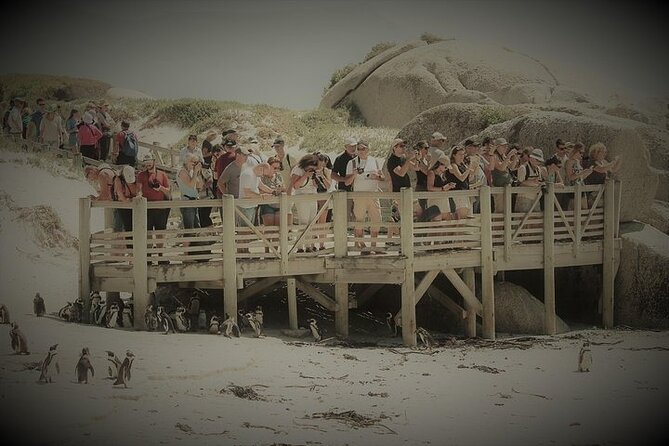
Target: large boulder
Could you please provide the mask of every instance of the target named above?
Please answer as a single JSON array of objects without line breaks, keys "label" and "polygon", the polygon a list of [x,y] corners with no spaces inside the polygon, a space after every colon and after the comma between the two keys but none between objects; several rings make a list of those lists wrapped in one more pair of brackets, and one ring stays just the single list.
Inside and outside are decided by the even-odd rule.
[{"label": "large boulder", "polygon": [[643,328],[669,328],[669,236],[646,224],[641,231],[622,233],[622,242],[621,259],[615,283],[615,323]]},{"label": "large boulder", "polygon": [[[495,323],[497,332],[520,334],[544,334],[544,329],[545,308],[543,303],[531,294],[524,288],[510,282],[496,282],[494,286],[495,304]],[[568,325],[560,318],[556,316],[557,330],[558,333],[569,331]]]}]

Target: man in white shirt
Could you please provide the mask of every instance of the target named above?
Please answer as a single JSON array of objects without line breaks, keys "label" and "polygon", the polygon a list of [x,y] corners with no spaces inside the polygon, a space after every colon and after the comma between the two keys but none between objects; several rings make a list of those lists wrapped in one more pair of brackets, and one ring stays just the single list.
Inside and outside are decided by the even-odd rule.
[{"label": "man in white shirt", "polygon": [[201,164],[204,164],[204,160],[201,149],[198,146],[198,140],[197,135],[192,134],[189,135],[187,145],[181,149],[180,154],[180,161],[182,165],[185,162],[186,156],[191,153],[197,156]]},{"label": "man in white shirt", "polygon": [[[359,141],[357,147],[357,152],[358,156],[350,160],[347,164],[345,182],[346,186],[353,186],[353,192],[378,192],[380,189],[380,182],[385,181],[380,164],[375,158],[368,155],[369,151],[369,145],[364,141]],[[366,215],[372,224],[370,228],[370,236],[374,239],[378,238],[379,229],[378,224],[381,220],[381,210],[378,198],[369,198],[355,197],[353,200],[353,213],[357,222],[364,222]],[[371,254],[375,252],[376,242],[372,241],[370,250],[367,249],[365,244],[361,242],[355,243],[361,250],[361,254]],[[363,237],[363,228],[355,228],[355,235],[358,239]]]}]

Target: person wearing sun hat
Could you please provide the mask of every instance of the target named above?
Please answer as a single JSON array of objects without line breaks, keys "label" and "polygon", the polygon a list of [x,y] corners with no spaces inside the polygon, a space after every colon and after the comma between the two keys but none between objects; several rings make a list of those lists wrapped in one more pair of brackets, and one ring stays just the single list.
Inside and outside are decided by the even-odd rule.
[{"label": "person wearing sun hat", "polygon": [[39,133],[39,142],[47,144],[51,147],[55,148],[60,146],[64,139],[65,129],[64,131],[62,120],[56,112],[55,106],[50,105],[45,109],[45,113],[40,122]]},{"label": "person wearing sun hat", "polygon": [[[546,170],[544,166],[544,158],[543,151],[538,148],[528,147],[529,153],[528,161],[518,167],[518,176],[519,186],[524,187],[537,187],[544,184],[546,176]],[[538,193],[519,193],[516,200],[514,212],[528,212]]]},{"label": "person wearing sun hat", "polygon": [[7,122],[9,134],[11,136],[18,139],[22,138],[23,135],[24,127],[21,113],[25,102],[24,98],[18,97],[14,99],[13,107],[10,110]]}]

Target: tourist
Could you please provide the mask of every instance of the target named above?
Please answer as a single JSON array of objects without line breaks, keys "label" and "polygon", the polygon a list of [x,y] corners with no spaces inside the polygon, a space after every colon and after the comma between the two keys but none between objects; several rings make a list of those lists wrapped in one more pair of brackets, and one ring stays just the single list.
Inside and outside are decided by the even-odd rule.
[{"label": "tourist", "polygon": [[46,102],[43,98],[39,98],[36,100],[37,110],[31,115],[31,120],[26,133],[26,138],[35,141],[39,141],[40,134],[39,131],[42,119],[45,113]]},{"label": "tourist", "polygon": [[596,184],[604,184],[606,179],[613,173],[618,172],[622,164],[622,159],[618,156],[615,157],[613,161],[607,161],[607,148],[603,143],[599,142],[590,146],[588,159],[583,161],[583,167],[586,168],[592,167],[593,171],[591,174],[584,179],[585,184],[591,185]]},{"label": "tourist", "polygon": [[247,164],[250,168],[258,165],[264,162],[263,158],[257,149],[259,145],[257,139],[253,138],[250,138],[246,147],[249,152],[249,156],[247,160]]},{"label": "tourist", "polygon": [[235,158],[223,171],[217,182],[219,192],[221,196],[225,194],[230,194],[239,199],[240,176],[243,168],[247,160],[249,153],[244,147],[237,147],[235,151]]},{"label": "tourist", "polygon": [[429,143],[430,147],[429,148],[430,160],[437,160],[444,156],[445,156],[445,152],[446,138],[442,133],[438,132],[434,132],[431,136]]},{"label": "tourist", "polygon": [[22,135],[23,139],[27,139],[27,134],[28,128],[31,124],[32,114],[32,108],[28,107],[26,102],[24,100],[24,106],[21,111],[21,117],[23,124],[23,130]]},{"label": "tourist", "polygon": [[81,115],[77,109],[72,109],[68,118],[65,124],[65,130],[67,134],[67,147],[74,153],[78,153],[79,150],[78,145],[78,126],[80,122]]},{"label": "tourist", "polygon": [[[583,185],[585,180],[594,170],[592,166],[585,169],[582,167],[581,162],[585,148],[583,144],[579,142],[575,143],[565,164],[565,172],[567,184],[570,186]],[[581,209],[588,209],[587,194],[586,199],[582,201]],[[573,211],[573,198],[568,205],[568,209]]]},{"label": "tourist", "polygon": [[[240,174],[239,183],[239,199],[264,198],[272,194],[273,190],[260,181],[263,176],[268,175],[271,169],[269,164],[265,163],[261,163],[250,167],[247,165],[243,166]],[[257,205],[251,204],[246,204],[238,206],[247,219],[253,224],[255,220],[257,211]],[[239,219],[238,226],[249,226],[245,221]]]},{"label": "tourist", "polygon": [[213,152],[213,146],[212,142],[217,138],[217,132],[211,129],[206,135],[202,143],[201,150],[204,162],[205,167],[213,166],[212,160]]},{"label": "tourist", "polygon": [[40,122],[39,135],[39,142],[46,144],[52,148],[60,148],[64,139],[65,131],[60,117],[56,112],[54,106],[50,106],[45,109],[45,113]]},{"label": "tourist", "polygon": [[[528,149],[530,154],[527,162],[520,165],[518,169],[518,178],[519,186],[524,187],[539,187],[545,185],[546,171],[542,165],[544,161],[543,151],[541,149],[529,147]],[[518,193],[517,196],[514,209],[515,212],[524,213],[529,212],[540,190],[529,193]]]},{"label": "tourist", "polygon": [[[121,170],[120,174],[114,178],[112,189],[112,197],[114,201],[126,202],[130,201],[135,197],[141,194],[141,190],[136,181],[135,168],[126,164]],[[124,230],[122,231],[129,232],[133,230],[133,224],[132,209],[116,209]]]},{"label": "tourist", "polygon": [[283,183],[288,189],[291,182],[291,173],[297,162],[294,159],[292,155],[288,154],[285,148],[285,143],[284,138],[278,137],[273,141],[272,147],[275,151],[275,155],[281,164],[280,165],[280,172],[282,176]]},{"label": "tourist", "polygon": [[[331,177],[332,173],[331,169],[331,163],[329,157],[323,153],[318,152],[314,155],[318,157],[318,164],[315,173],[314,178],[317,188],[317,193],[322,194],[336,191],[335,183]],[[319,200],[317,203],[317,213],[328,203],[328,207],[327,211],[321,212],[317,222],[319,224],[324,224],[329,221],[331,221],[332,213],[332,201],[324,200]],[[325,249],[324,245],[322,242],[319,249]],[[324,233],[320,238],[325,238]]]},{"label": "tourist", "polygon": [[[562,162],[558,156],[554,155],[545,162],[546,171],[546,184],[551,183],[558,187],[564,187],[564,181],[561,174],[562,168]],[[568,198],[568,194],[557,194],[558,202],[562,196],[566,196]],[[560,204],[562,209],[566,209],[567,205],[563,206],[561,202]]]},{"label": "tourist", "polygon": [[[516,149],[509,150],[509,145],[505,138],[496,138],[492,143],[494,151],[491,164],[491,171],[492,185],[495,187],[503,187],[508,185],[512,185],[513,181],[511,170],[515,170],[519,160],[519,156]],[[504,212],[504,194],[494,194],[494,209],[500,212]]]},{"label": "tourist", "polygon": [[[478,158],[474,159],[469,167],[465,163],[465,151],[463,147],[454,146],[451,150],[449,159],[450,164],[445,173],[445,180],[449,183],[455,183],[454,190],[469,190],[469,183],[470,177],[475,173],[478,168]],[[455,206],[454,219],[464,219],[469,216],[471,208],[471,203],[468,196],[456,196],[452,198]]]},{"label": "tourist", "polygon": [[[261,182],[271,191],[272,195],[278,196],[286,190],[283,184],[283,180],[280,171],[280,162],[277,157],[270,157],[267,162],[269,167],[261,178]],[[276,203],[272,203],[270,204],[261,204],[259,208],[262,224],[266,226],[280,226],[280,206]]]},{"label": "tourist", "polygon": [[112,130],[115,124],[116,124],[114,120],[108,112],[109,104],[105,102],[106,103],[101,104],[97,112],[96,119],[96,124],[103,134],[99,141],[100,155],[100,160],[106,160],[110,151],[110,146],[112,138]]},{"label": "tourist", "polygon": [[489,186],[493,186],[492,175],[492,171],[494,159],[494,148],[491,143],[491,137],[485,137],[481,140],[480,149],[481,163],[483,168],[486,180],[486,184]]},{"label": "tourist", "polygon": [[[427,185],[427,176],[432,164],[431,157],[429,153],[429,144],[423,140],[418,142],[414,145],[415,159],[416,184],[414,188],[416,192],[424,192],[428,190]],[[418,201],[423,210],[427,207],[427,199],[419,199]]]},{"label": "tourist", "polygon": [[451,164],[448,158],[445,156],[435,162],[428,172],[427,179],[427,190],[432,193],[427,201],[425,209],[433,207],[437,207],[440,212],[440,216],[439,220],[448,220],[452,219],[449,198],[444,192],[454,189],[456,185],[454,182],[448,182],[445,177],[445,173],[447,169]]},{"label": "tourist", "polygon": [[[112,161],[119,165],[126,165],[135,166],[137,160],[138,148],[138,143],[136,134],[130,130],[130,123],[127,121],[121,121],[121,130],[116,134],[112,151]],[[84,114],[84,119],[86,119],[86,114]]]},{"label": "tourist", "polygon": [[[318,157],[311,154],[307,154],[301,158],[297,164],[291,171],[291,181],[288,190],[289,194],[300,195],[317,194],[317,186],[315,180],[315,172],[318,166]],[[317,200],[301,200],[295,203],[299,224],[303,225],[307,225],[315,218],[317,211]],[[308,252],[316,251],[316,246],[312,244],[303,248]]]},{"label": "tourist", "polygon": [[[352,191],[352,185],[347,186],[345,182],[346,178],[346,169],[349,161],[351,161],[356,155],[358,139],[354,137],[348,137],[344,143],[344,150],[336,157],[332,168],[331,177],[336,183],[338,191]],[[354,220],[353,209],[353,201],[349,199],[347,202],[347,220],[352,221]]]},{"label": "tourist", "polygon": [[95,189],[98,193],[98,195],[89,195],[89,198],[94,201],[112,201],[112,189],[116,175],[115,171],[105,164],[101,164],[100,166],[95,166],[89,165],[84,168],[84,174],[86,179]]},{"label": "tourist", "polygon": [[201,149],[197,147],[198,138],[197,135],[192,134],[188,136],[187,145],[181,149],[180,154],[180,161],[183,165],[185,161],[188,154],[192,154],[196,155],[201,164],[204,164],[204,158]]},{"label": "tourist", "polygon": [[[406,144],[403,139],[395,138],[391,145],[391,153],[386,162],[387,169],[391,180],[391,184],[392,192],[400,192],[402,188],[411,188],[411,183],[408,173],[411,169],[415,169],[415,164],[414,159],[416,155],[413,150],[405,152]],[[395,224],[400,222],[399,204],[397,200],[393,200],[391,207],[391,218]],[[393,238],[397,231],[393,226],[388,229],[388,239]],[[388,241],[385,245],[396,245],[395,241]]]},{"label": "tourist", "polygon": [[23,106],[25,102],[22,98],[15,98],[12,109],[11,109],[7,120],[8,132],[10,136],[16,139],[22,138],[24,134],[24,126],[21,114]]},{"label": "tourist", "polygon": [[238,138],[239,140],[239,135],[236,130],[232,129],[229,129],[222,132],[223,142],[231,141],[234,142],[234,146],[239,144]]},{"label": "tourist", "polygon": [[79,150],[83,157],[90,158],[95,160],[99,160],[99,154],[97,144],[102,135],[99,129],[93,125],[93,117],[89,114],[85,114],[82,122],[77,126],[78,131],[77,134]]},{"label": "tourist", "polygon": [[[147,153],[142,159],[141,163],[142,169],[137,175],[137,183],[142,193],[148,202],[164,201],[170,199],[170,184],[169,179],[165,172],[156,169],[156,165],[154,157]],[[147,209],[147,230],[150,231],[166,230],[170,211],[169,207],[164,209]],[[155,235],[156,239],[164,238],[162,235]],[[162,248],[163,245],[157,243],[156,248]],[[169,263],[168,261],[159,261],[158,264]],[[162,256],[162,252],[157,255]]]},{"label": "tourist", "polygon": [[[190,200],[197,200],[199,197],[199,191],[201,187],[202,178],[200,172],[202,168],[202,164],[200,159],[196,153],[187,153],[183,155],[183,165],[177,175],[176,181],[183,199]],[[200,228],[200,223],[198,213],[196,207],[181,207],[180,209],[182,216],[184,229]],[[186,242],[184,245],[187,246]]]},{"label": "tourist", "polygon": [[225,150],[219,155],[218,155],[214,164],[214,176],[216,179],[216,184],[215,195],[220,198],[222,195],[218,186],[218,182],[219,182],[223,172],[231,163],[233,163],[236,157],[236,144],[232,141],[225,141],[221,147]]},{"label": "tourist", "polygon": [[[483,186],[488,184],[486,178],[485,169],[488,162],[480,155],[480,147],[477,141],[471,138],[464,141],[464,146],[466,155],[465,162],[469,165],[475,164],[477,167],[473,174],[470,176],[469,185],[469,190],[478,190]],[[472,205],[472,212],[476,214],[480,213],[480,201],[478,196],[469,198]]]}]

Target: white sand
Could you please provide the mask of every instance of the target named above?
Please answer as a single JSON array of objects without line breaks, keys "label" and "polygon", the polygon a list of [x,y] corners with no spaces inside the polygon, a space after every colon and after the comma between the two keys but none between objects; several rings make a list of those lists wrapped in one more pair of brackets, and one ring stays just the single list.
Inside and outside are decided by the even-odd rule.
[{"label": "white sand", "polygon": [[[649,435],[666,430],[663,403],[669,400],[669,336],[667,332],[586,330],[576,334],[602,344],[592,346],[594,361],[591,373],[576,373],[577,356],[582,340],[573,338],[575,333],[546,339],[527,350],[471,346],[461,341],[432,355],[412,353],[400,355],[381,347],[362,349],[290,344],[273,330],[263,340],[249,337],[234,339],[202,334],[163,334],[98,328],[31,316],[32,298],[37,290],[44,296],[49,313],[76,294],[78,268],[75,250],[45,250],[35,246],[31,233],[14,220],[11,211],[0,211],[0,241],[3,252],[0,279],[3,283],[1,299],[27,336],[32,356],[11,356],[7,325],[0,326],[0,397],[6,434],[21,432],[22,443],[30,439],[56,444],[304,444],[412,445],[417,444],[647,444],[656,439]],[[55,177],[38,169],[3,163],[0,187],[24,207],[48,202],[59,213],[66,227],[76,235],[76,196],[91,193],[87,183]],[[121,355],[130,348],[137,356],[129,389],[113,388],[105,376],[107,349]],[[58,342],[61,373],[51,385],[37,385],[38,371],[22,371],[24,363],[41,361],[50,345]],[[74,371],[80,349],[89,346],[97,376],[87,385],[76,385]],[[370,426],[355,428],[338,420],[309,419],[316,413],[351,411],[378,421]],[[218,392],[231,384],[251,386],[267,401],[251,401]],[[497,375],[468,367],[482,365],[499,369]],[[36,184],[44,186],[39,194],[31,194]],[[660,346],[666,350],[630,350]],[[0,151],[3,160],[16,156]]]}]

